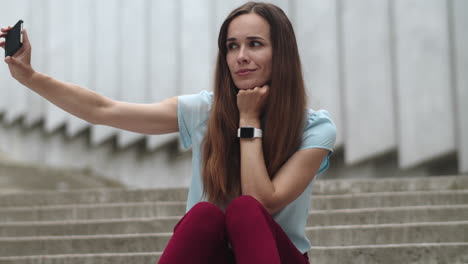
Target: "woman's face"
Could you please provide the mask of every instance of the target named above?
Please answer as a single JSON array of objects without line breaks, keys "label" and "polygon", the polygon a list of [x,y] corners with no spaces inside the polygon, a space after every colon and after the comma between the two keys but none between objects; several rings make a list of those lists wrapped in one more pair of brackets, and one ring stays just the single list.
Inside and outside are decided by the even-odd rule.
[{"label": "woman's face", "polygon": [[267,21],[260,16],[254,13],[250,13],[239,16],[232,20],[228,27],[226,44],[227,48],[226,60],[233,80],[238,89],[249,89],[264,85],[270,82],[271,78],[272,64],[272,48],[270,40],[270,27]]}]

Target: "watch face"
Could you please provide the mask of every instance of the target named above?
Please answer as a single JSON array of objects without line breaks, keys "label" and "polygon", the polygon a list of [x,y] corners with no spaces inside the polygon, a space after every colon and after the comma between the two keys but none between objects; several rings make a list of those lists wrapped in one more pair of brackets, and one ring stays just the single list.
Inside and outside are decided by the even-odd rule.
[{"label": "watch face", "polygon": [[242,129],[241,127],[240,133],[240,137],[243,138],[253,138],[254,134],[254,128],[247,128],[243,127]]}]

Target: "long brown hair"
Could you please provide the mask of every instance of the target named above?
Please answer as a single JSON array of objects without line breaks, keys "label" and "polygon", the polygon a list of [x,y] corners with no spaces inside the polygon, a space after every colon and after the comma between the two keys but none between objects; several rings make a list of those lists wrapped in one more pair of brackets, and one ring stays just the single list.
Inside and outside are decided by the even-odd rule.
[{"label": "long brown hair", "polygon": [[270,24],[270,35],[272,46],[272,72],[269,93],[262,117],[264,161],[271,180],[281,167],[299,147],[301,143],[307,103],[298,49],[292,25],[283,11],[274,4],[249,2],[232,11],[223,23],[221,27],[218,39],[218,52],[214,84],[214,97],[206,135],[203,141],[202,170],[203,192],[210,202],[220,205],[224,205],[232,199],[241,195],[240,160],[240,143],[237,137],[237,131],[239,124],[239,113],[237,107],[237,89],[230,74],[226,59],[227,50],[226,43],[228,26],[233,19],[243,14],[254,13],[264,18]]}]

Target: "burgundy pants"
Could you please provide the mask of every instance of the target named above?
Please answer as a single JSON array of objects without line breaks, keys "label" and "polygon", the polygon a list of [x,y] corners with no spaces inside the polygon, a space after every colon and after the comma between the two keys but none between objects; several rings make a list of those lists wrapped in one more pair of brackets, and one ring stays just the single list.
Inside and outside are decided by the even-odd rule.
[{"label": "burgundy pants", "polygon": [[303,254],[298,250],[280,226],[257,200],[251,196],[240,196],[230,203],[226,209],[226,214],[216,205],[206,202],[201,202],[192,207],[175,226],[173,235],[159,261],[160,264],[225,264],[303,264],[309,264],[307,253]]}]

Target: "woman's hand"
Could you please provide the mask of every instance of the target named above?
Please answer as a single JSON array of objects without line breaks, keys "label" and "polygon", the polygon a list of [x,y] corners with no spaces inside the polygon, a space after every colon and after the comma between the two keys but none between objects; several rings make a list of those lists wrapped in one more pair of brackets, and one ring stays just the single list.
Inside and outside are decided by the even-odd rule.
[{"label": "woman's hand", "polygon": [[239,90],[237,97],[237,105],[239,112],[240,119],[244,119],[248,120],[255,119],[259,119],[263,111],[269,92],[269,85],[263,85],[265,86],[252,88],[253,89]]},{"label": "woman's hand", "polygon": [[[23,44],[21,48],[12,56],[5,57],[5,61],[8,65],[12,77],[19,81],[20,83],[25,84],[33,75],[34,71],[31,65],[31,53],[32,49],[29,40],[28,36],[24,28],[22,32],[23,36]],[[9,26],[6,28],[1,28],[0,38],[4,38],[11,29],[13,27]],[[0,43],[0,47],[5,48],[5,42],[3,39]]]}]

